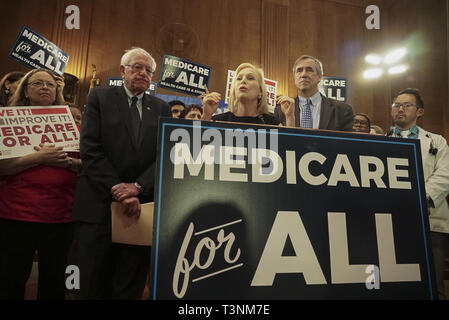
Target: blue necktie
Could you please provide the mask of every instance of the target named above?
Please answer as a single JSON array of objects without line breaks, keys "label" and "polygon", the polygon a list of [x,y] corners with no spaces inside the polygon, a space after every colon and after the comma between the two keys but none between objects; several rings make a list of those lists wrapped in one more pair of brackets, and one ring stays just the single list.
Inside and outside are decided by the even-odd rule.
[{"label": "blue necktie", "polygon": [[134,138],[136,143],[138,142],[141,124],[141,121],[139,112],[137,106],[137,102],[138,98],[136,97],[132,97],[131,101],[130,113],[131,111],[131,119],[133,128]]},{"label": "blue necktie", "polygon": [[305,128],[313,128],[312,114],[311,111],[311,100],[309,99],[307,99],[306,103],[301,111],[300,123],[300,127]]}]

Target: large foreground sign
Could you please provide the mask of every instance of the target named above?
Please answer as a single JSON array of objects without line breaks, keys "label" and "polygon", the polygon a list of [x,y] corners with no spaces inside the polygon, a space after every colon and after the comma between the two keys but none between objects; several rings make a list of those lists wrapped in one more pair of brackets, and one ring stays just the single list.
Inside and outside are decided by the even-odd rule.
[{"label": "large foreground sign", "polygon": [[389,138],[377,136],[275,127],[168,119],[161,119],[160,127],[152,259],[152,294],[154,299],[434,299],[434,292],[427,212],[418,140]]}]

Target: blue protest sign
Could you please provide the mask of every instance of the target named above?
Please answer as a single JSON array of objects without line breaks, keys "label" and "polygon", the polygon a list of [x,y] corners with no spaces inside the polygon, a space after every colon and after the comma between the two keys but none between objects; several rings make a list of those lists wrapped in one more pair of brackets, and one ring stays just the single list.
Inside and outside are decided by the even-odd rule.
[{"label": "blue protest sign", "polygon": [[120,77],[111,77],[107,79],[107,86],[109,87],[118,86],[122,86],[123,84],[123,79]]},{"label": "blue protest sign", "polygon": [[157,83],[155,82],[151,82],[150,86],[146,91],[146,93],[150,95],[155,96],[156,94]]},{"label": "blue protest sign", "polygon": [[184,59],[169,55],[164,55],[158,85],[159,87],[180,92],[191,95],[199,95],[205,93],[205,89],[209,82],[211,71],[210,67],[195,63]]},{"label": "blue protest sign", "polygon": [[63,75],[69,59],[68,55],[54,44],[33,30],[25,26],[24,26],[21,31],[8,56],[13,59],[33,69],[36,68],[43,68],[51,70],[60,75]]},{"label": "blue protest sign", "polygon": [[337,100],[338,101],[346,102],[347,98],[347,78],[337,77],[323,76],[323,87],[324,91],[323,93],[326,97]]},{"label": "blue protest sign", "polygon": [[[107,79],[107,86],[110,87],[117,86],[119,87],[123,85],[123,79],[120,77],[111,77]],[[152,95],[156,95],[156,91],[157,83],[152,81],[149,87],[146,91],[147,94]]]}]

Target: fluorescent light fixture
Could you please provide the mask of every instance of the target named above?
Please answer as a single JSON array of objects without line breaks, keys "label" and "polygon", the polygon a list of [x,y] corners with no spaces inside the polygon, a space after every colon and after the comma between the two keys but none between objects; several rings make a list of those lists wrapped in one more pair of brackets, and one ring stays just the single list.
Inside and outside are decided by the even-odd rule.
[{"label": "fluorescent light fixture", "polygon": [[365,61],[368,63],[377,65],[381,63],[382,61],[382,57],[376,54],[370,54],[365,57]]},{"label": "fluorescent light fixture", "polygon": [[406,65],[398,65],[393,67],[392,67],[388,69],[388,73],[391,74],[397,74],[405,72],[407,69],[408,71],[408,66]]},{"label": "fluorescent light fixture", "polygon": [[384,58],[384,62],[388,64],[394,63],[398,61],[404,57],[407,52],[408,51],[404,48],[401,48],[390,51]]},{"label": "fluorescent light fixture", "polygon": [[383,73],[383,70],[380,68],[375,68],[373,69],[369,69],[364,71],[363,73],[363,77],[366,79],[371,79],[380,77]]}]

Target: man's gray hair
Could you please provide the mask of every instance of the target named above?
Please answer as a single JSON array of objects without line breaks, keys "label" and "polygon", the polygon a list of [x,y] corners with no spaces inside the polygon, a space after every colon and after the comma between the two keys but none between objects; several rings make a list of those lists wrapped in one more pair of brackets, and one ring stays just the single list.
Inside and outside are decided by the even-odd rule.
[{"label": "man's gray hair", "polygon": [[297,59],[294,64],[293,69],[293,73],[297,72],[295,71],[296,67],[299,62],[306,59],[313,59],[316,65],[316,69],[319,76],[323,76],[323,67],[321,61],[320,61],[316,58],[312,56],[307,55],[303,55]]},{"label": "man's gray hair", "polygon": [[149,56],[154,65],[154,69],[156,69],[156,63],[154,59],[151,54],[142,48],[138,47],[132,47],[131,49],[125,50],[125,52],[121,58],[121,60],[120,64],[124,66],[128,65],[133,55],[138,53],[139,54],[143,54]]}]

